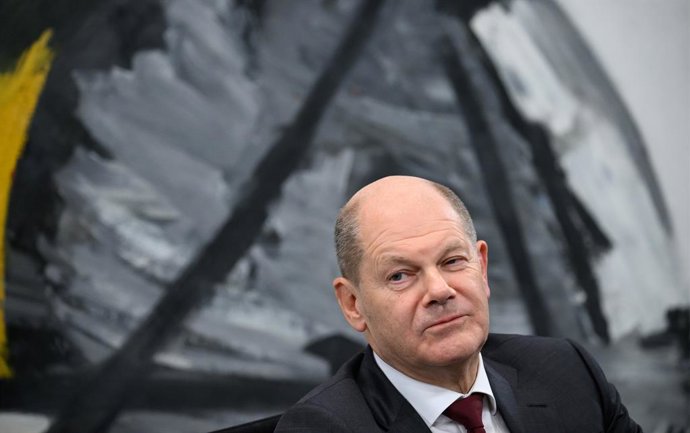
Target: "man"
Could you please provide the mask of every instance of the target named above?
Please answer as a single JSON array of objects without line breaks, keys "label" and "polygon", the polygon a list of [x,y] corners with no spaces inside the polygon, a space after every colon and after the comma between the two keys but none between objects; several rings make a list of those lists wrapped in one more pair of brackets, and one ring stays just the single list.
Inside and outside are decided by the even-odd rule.
[{"label": "man", "polygon": [[275,432],[470,432],[474,433],[641,432],[640,427],[630,419],[614,387],[608,383],[595,361],[577,345],[567,340],[509,335],[489,335],[489,286],[487,277],[488,249],[486,242],[477,240],[471,217],[458,197],[445,187],[420,178],[394,176],[378,180],[357,192],[341,211],[336,224],[336,248],[342,275],[334,280],[335,295],[347,322],[365,337],[370,347],[344,365],[334,377],[311,392],[282,416]]}]

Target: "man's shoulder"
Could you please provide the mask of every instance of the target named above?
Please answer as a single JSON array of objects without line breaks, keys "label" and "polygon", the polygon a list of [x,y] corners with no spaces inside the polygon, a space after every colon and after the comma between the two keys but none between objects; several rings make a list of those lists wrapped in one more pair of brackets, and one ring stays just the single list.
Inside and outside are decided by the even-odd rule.
[{"label": "man's shoulder", "polygon": [[572,431],[586,431],[594,423],[601,422],[606,431],[627,432],[641,432],[640,428],[629,416],[615,387],[608,382],[604,373],[592,355],[576,342],[568,339],[517,335],[491,334],[482,350],[483,357],[491,369],[509,379],[517,394],[524,398],[539,400],[558,408],[559,417],[569,420]]},{"label": "man's shoulder", "polygon": [[562,338],[521,335],[515,334],[497,334],[491,333],[488,338],[482,350],[483,357],[517,367],[521,366],[537,368],[543,368],[542,364],[547,363],[554,367],[559,367],[552,361],[557,360],[564,363],[573,362],[582,366],[583,361],[590,361],[591,357],[576,343],[568,339]]},{"label": "man's shoulder", "polygon": [[343,365],[333,376],[316,387],[299,400],[297,404],[312,403],[318,402],[320,404],[325,406],[338,405],[344,399],[351,398],[351,394],[360,392],[359,387],[356,382],[356,377],[364,357],[364,353],[360,353],[352,358]]},{"label": "man's shoulder", "polygon": [[515,334],[490,333],[482,350],[483,353],[491,352],[489,353],[508,351],[549,351],[565,351],[572,352],[574,348],[574,344],[571,340],[563,338]]},{"label": "man's shoulder", "polygon": [[321,431],[325,428],[332,432],[369,431],[376,431],[374,422],[357,380],[358,372],[365,355],[362,353],[357,355],[341,367],[335,375],[312,390],[302,398],[282,416],[275,432],[312,432]]},{"label": "man's shoulder", "polygon": [[482,351],[483,359],[490,368],[496,368],[504,373],[511,370],[519,375],[521,383],[539,384],[539,386],[549,386],[553,389],[581,389],[585,394],[598,393],[603,389],[608,389],[608,383],[602,370],[592,355],[577,343],[569,339],[562,338],[498,334],[492,334],[487,341]]}]

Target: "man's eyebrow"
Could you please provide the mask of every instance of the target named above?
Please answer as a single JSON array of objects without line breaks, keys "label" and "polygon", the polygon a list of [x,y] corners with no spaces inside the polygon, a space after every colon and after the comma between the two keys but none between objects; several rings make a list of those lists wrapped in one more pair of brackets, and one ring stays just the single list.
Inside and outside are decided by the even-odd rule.
[{"label": "man's eyebrow", "polygon": [[[471,251],[467,242],[457,240],[449,242],[442,251],[441,256],[445,256],[452,252],[458,251],[459,250],[464,253],[471,254]],[[393,254],[389,255],[385,255],[381,257],[381,265],[394,265],[401,264],[406,265],[413,264],[413,260],[403,256]]]},{"label": "man's eyebrow", "polygon": [[458,250],[462,250],[462,252],[470,253],[471,251],[469,247],[468,242],[464,242],[457,240],[455,240],[448,243],[443,251],[442,255],[444,256],[450,253]]},{"label": "man's eyebrow", "polygon": [[381,264],[385,265],[398,264],[410,264],[411,260],[403,256],[393,255],[386,255],[381,258]]}]

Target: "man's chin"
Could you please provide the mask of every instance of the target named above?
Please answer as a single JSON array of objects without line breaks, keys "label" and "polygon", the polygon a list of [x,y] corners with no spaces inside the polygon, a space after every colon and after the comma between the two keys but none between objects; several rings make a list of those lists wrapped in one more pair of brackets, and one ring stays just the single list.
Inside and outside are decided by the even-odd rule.
[{"label": "man's chin", "polygon": [[473,345],[469,346],[462,346],[454,348],[444,348],[440,350],[431,350],[424,355],[426,356],[428,365],[431,365],[439,367],[446,367],[448,366],[462,364],[477,357],[481,346]]},{"label": "man's chin", "polygon": [[463,332],[460,336],[456,335],[453,337],[444,339],[436,343],[434,347],[429,348],[428,353],[440,360],[451,363],[467,360],[477,356],[484,344],[488,335],[480,329],[476,329],[471,333],[467,331]]}]

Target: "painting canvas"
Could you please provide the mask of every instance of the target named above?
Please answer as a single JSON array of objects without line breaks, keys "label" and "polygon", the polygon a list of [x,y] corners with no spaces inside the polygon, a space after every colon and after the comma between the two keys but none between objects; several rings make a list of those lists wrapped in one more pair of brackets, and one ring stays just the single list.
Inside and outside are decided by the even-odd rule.
[{"label": "painting canvas", "polygon": [[24,417],[35,431],[208,431],[282,412],[365,344],[361,336],[346,326],[329,287],[338,270],[332,245],[333,221],[348,196],[373,179],[392,174],[418,175],[448,185],[466,201],[481,237],[491,244],[492,331],[568,337],[598,346],[616,342],[633,332],[644,336],[665,328],[668,310],[688,302],[680,262],[670,244],[675,243],[670,216],[643,139],[618,92],[575,26],[556,3],[526,0],[461,2],[154,0],[24,2],[2,2],[0,39],[1,225],[4,270],[0,412]]}]

